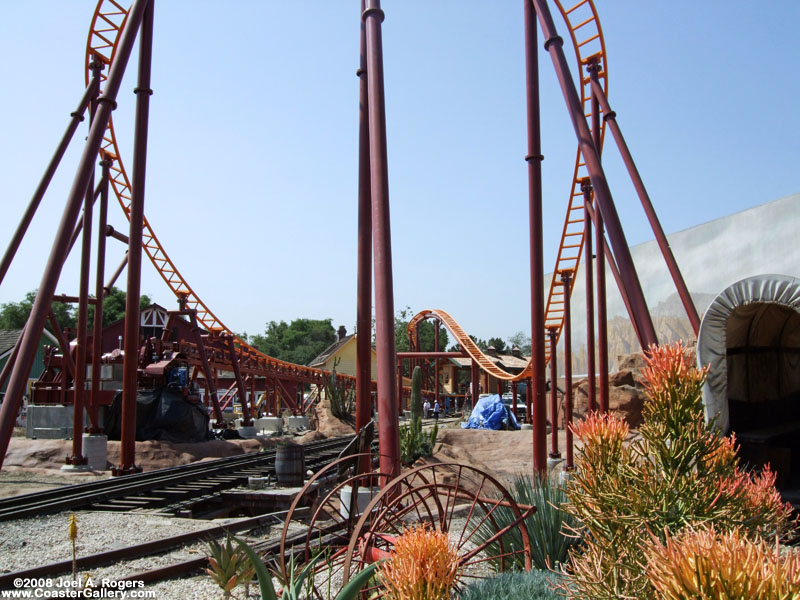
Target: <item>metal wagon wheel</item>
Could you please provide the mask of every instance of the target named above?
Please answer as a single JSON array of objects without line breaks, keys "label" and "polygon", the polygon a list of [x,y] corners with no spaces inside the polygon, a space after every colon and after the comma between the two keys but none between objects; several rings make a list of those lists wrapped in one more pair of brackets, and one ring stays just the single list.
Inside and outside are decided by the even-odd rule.
[{"label": "metal wagon wheel", "polygon": [[[322,557],[316,563],[313,576],[309,576],[315,598],[327,598],[329,584],[336,587],[342,577],[344,558],[353,531],[361,515],[357,503],[360,491],[370,502],[379,491],[378,483],[382,477],[385,481],[388,477],[377,472],[355,473],[356,466],[362,457],[373,457],[368,453],[358,453],[336,460],[313,475],[292,503],[284,523],[280,546],[281,568],[285,582],[289,579],[292,563],[296,571],[301,570],[322,551]],[[291,522],[301,518],[302,509],[299,505],[303,497],[316,494],[316,499],[311,508],[306,531],[301,535],[292,536],[289,532]],[[342,501],[340,493],[349,487],[351,501],[348,505]],[[292,554],[295,560],[290,562]]]},{"label": "metal wagon wheel", "polygon": [[[502,571],[519,561],[526,570],[531,567],[530,542],[526,527],[518,527],[524,519],[535,511],[535,507],[517,505],[504,486],[489,474],[469,466],[451,462],[419,467],[399,476],[386,485],[365,509],[354,529],[344,559],[342,576],[344,584],[366,565],[388,556],[393,547],[395,538],[408,526],[423,524],[448,533],[459,558],[460,574],[456,586],[461,587],[472,579],[486,577],[496,571]],[[364,590],[363,597],[382,597],[386,592],[375,585]],[[511,518],[501,518],[500,510],[509,510]]]}]

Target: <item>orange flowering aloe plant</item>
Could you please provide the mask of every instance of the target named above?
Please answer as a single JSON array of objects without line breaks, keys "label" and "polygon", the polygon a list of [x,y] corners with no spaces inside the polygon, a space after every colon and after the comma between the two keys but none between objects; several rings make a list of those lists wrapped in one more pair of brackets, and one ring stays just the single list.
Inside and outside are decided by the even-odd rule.
[{"label": "orange flowering aloe plant", "polygon": [[664,543],[654,537],[646,547],[646,576],[662,600],[682,600],[686,598],[712,598],[716,600],[773,600],[800,598],[800,554],[795,549],[782,551],[778,545],[751,539],[736,529],[726,532],[719,532],[713,527],[698,530],[691,528],[674,537],[667,537]]},{"label": "orange flowering aloe plant", "polygon": [[396,600],[440,600],[448,598],[450,591],[455,585],[460,573],[459,561],[457,551],[450,542],[449,533],[436,530],[423,524],[415,527],[404,528],[401,534],[394,541],[394,548],[389,557],[377,569],[377,579],[388,592],[390,597]]},{"label": "orange flowering aloe plant", "polygon": [[581,445],[577,450],[576,471],[566,485],[568,501],[564,508],[580,522],[586,542],[581,550],[572,553],[566,590],[569,597],[616,600],[622,598],[656,598],[656,592],[645,573],[646,551],[653,535],[662,542],[687,527],[713,526],[723,532],[735,529],[743,536],[758,540],[783,535],[791,527],[789,506],[783,503],[774,485],[775,475],[768,468],[759,473],[747,472],[740,466],[734,437],[722,437],[705,418],[701,394],[707,372],[695,366],[685,347],[681,343],[649,348],[643,373],[646,398],[639,438],[627,441],[629,427],[620,419],[610,415],[592,414],[572,428]]}]

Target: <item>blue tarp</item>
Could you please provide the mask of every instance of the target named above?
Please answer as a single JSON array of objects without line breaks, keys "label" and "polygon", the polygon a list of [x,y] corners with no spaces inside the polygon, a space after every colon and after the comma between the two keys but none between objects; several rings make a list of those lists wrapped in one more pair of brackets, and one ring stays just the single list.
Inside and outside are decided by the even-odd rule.
[{"label": "blue tarp", "polygon": [[469,419],[466,423],[461,423],[461,427],[467,429],[488,429],[492,430],[511,429],[519,430],[520,427],[512,411],[505,406],[500,395],[491,395],[479,399],[472,412]]}]

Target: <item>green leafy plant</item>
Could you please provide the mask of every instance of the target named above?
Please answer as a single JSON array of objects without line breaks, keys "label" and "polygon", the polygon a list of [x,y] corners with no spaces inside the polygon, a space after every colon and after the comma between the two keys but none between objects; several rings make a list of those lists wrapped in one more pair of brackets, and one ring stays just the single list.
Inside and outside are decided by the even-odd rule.
[{"label": "green leafy plant", "polygon": [[352,388],[347,386],[345,381],[340,381],[337,375],[337,367],[340,362],[341,358],[336,358],[332,369],[328,376],[325,386],[325,390],[326,396],[329,400],[332,414],[336,417],[343,420],[350,420],[352,414],[355,409],[355,392]]},{"label": "green leafy plant", "polygon": [[562,576],[552,571],[534,570],[527,572],[505,572],[492,577],[469,584],[461,596],[461,600],[559,600],[564,597],[554,588],[561,581]]},{"label": "green leafy plant", "polygon": [[205,571],[222,590],[224,598],[232,597],[232,591],[241,584],[247,584],[249,593],[249,583],[253,578],[255,574],[254,566],[247,554],[237,547],[233,547],[233,537],[227,532],[224,544],[212,539],[207,545],[210,556],[208,557],[209,567]]},{"label": "green leafy plant", "polygon": [[643,373],[646,399],[639,439],[629,440],[628,426],[624,421],[608,414],[592,414],[572,428],[578,440],[576,470],[565,486],[568,501],[563,508],[576,518],[586,534],[582,551],[572,551],[569,566],[570,597],[597,600],[627,598],[647,599],[657,597],[645,574],[646,550],[653,534],[662,541],[687,527],[712,526],[723,532],[738,528],[742,535],[757,539],[767,539],[783,534],[790,526],[790,507],[783,503],[774,485],[775,475],[767,469],[759,473],[750,473],[740,467],[734,438],[720,436],[711,422],[706,424],[701,395],[707,372],[695,367],[689,354],[681,344],[649,348]]},{"label": "green leafy plant", "polygon": [[[531,561],[534,569],[545,570],[553,569],[569,560],[570,549],[582,540],[574,533],[578,526],[577,519],[562,509],[567,497],[563,489],[555,485],[546,477],[517,475],[508,491],[517,504],[535,506],[537,510],[517,527],[513,527],[499,540],[490,543],[487,547],[488,555],[502,558],[494,558],[489,562],[496,571],[525,570],[525,558],[522,552],[523,544],[520,526],[524,525],[527,531],[531,549]],[[511,508],[502,505],[493,508],[490,521],[484,521],[476,532],[475,538],[483,542],[491,538],[497,530],[512,524],[517,519]]]},{"label": "green leafy plant", "polygon": [[[298,573],[294,567],[294,558],[290,556],[289,581],[285,581],[280,596],[281,600],[299,600],[303,598],[309,599],[313,597],[311,578],[318,561],[323,557],[322,552],[316,556]],[[254,567],[259,584],[261,600],[277,600],[278,596],[272,581],[272,575],[265,564],[254,550],[244,542],[234,538],[242,552],[247,556]],[[356,574],[338,593],[335,600],[355,600],[362,588],[373,576],[375,570],[379,567],[380,563],[373,563]]]}]

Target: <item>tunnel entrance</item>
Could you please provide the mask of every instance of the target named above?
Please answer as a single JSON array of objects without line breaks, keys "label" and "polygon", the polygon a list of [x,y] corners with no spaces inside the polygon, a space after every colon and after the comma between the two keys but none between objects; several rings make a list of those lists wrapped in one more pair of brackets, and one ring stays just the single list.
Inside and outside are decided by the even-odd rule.
[{"label": "tunnel entrance", "polygon": [[722,432],[734,432],[741,447],[740,454],[743,461],[754,468],[769,464],[777,474],[777,484],[786,498],[794,503],[800,503],[800,279],[778,275],[762,275],[743,280],[726,289],[712,303],[704,316],[698,340],[698,363],[711,369],[703,395],[707,419],[715,418]]}]

